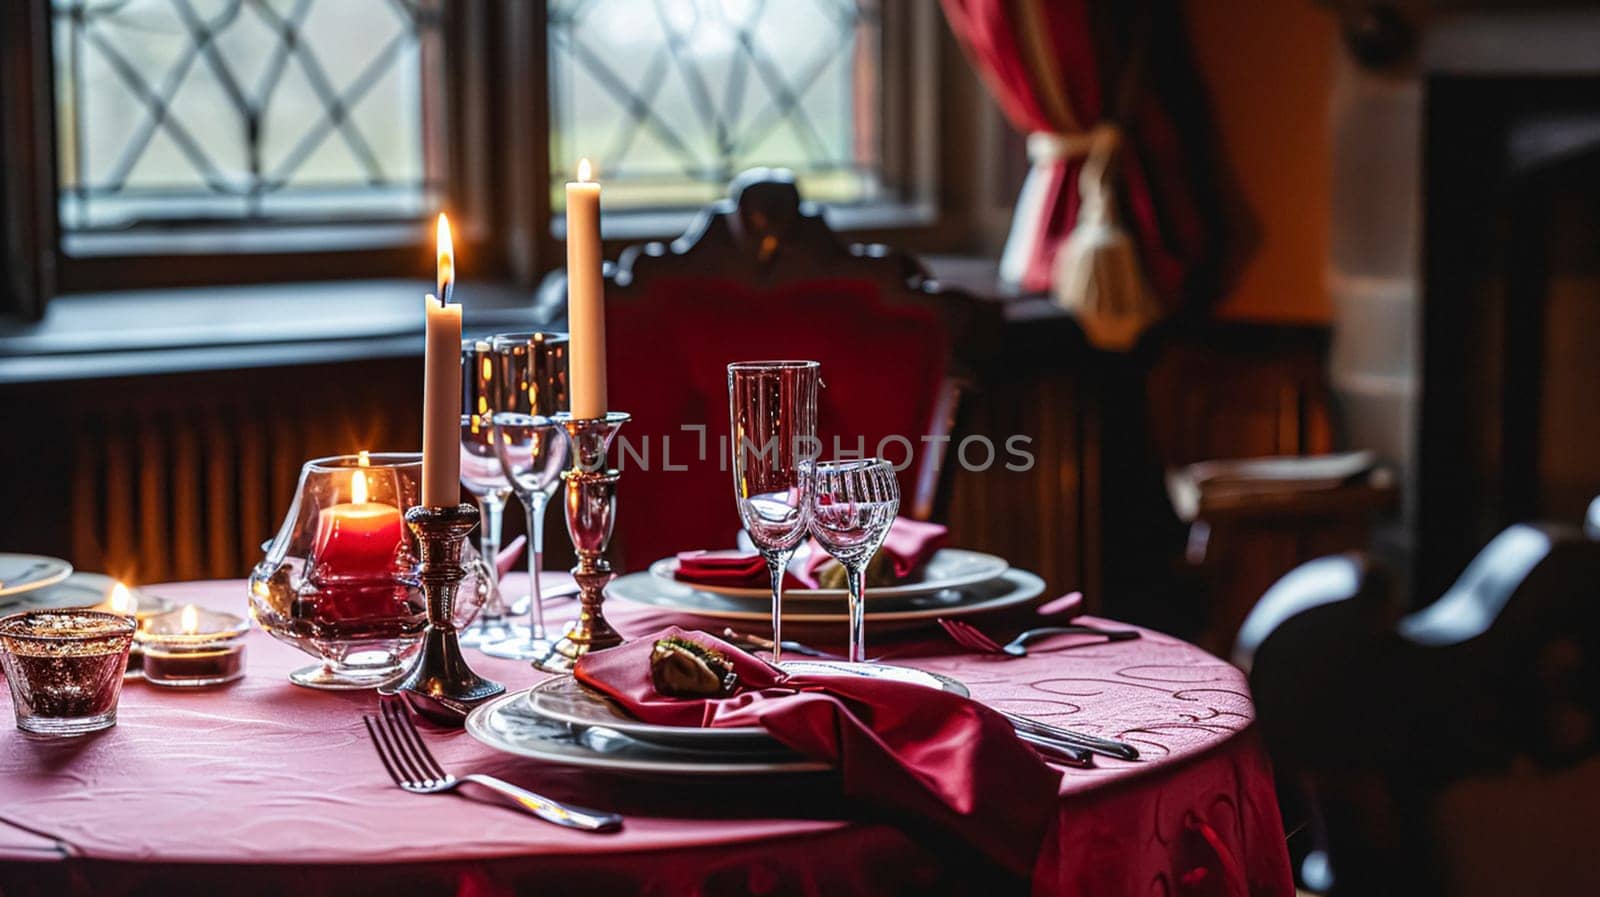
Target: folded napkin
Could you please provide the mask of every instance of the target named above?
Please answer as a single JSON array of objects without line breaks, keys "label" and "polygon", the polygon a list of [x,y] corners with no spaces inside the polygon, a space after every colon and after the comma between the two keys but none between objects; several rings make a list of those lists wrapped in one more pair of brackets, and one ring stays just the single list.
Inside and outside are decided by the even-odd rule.
[{"label": "folded napkin", "polygon": [[511,572],[521,554],[526,542],[526,536],[518,536],[514,541],[500,550],[497,555],[495,561],[498,578],[503,578]]},{"label": "folded napkin", "polygon": [[[916,684],[845,675],[790,675],[710,635],[670,627],[658,633],[580,658],[574,672],[579,681],[608,695],[636,717],[654,724],[708,727],[763,726],[779,741],[811,758],[830,763],[841,771],[846,795],[930,821],[958,835],[1017,875],[1029,875],[1044,834],[1055,814],[1060,773],[1046,765],[1018,739],[1001,715],[968,699]],[[725,698],[689,699],[659,695],[651,682],[650,656],[655,640],[672,636],[686,637],[721,652],[732,664],[741,682],[735,694]]]},{"label": "folded napkin", "polygon": [[[711,551],[688,551],[677,553],[677,567],[674,573],[676,579],[686,582],[737,587],[761,588],[770,586],[770,576],[765,559],[757,552],[736,549]],[[786,571],[784,588],[809,588],[792,574]]]},{"label": "folded napkin", "polygon": [[[895,517],[879,553],[891,562],[895,581],[901,581],[923,565],[945,543],[948,528],[940,524],[915,520],[904,517]],[[813,540],[812,551],[797,578],[809,588],[818,588],[819,572],[833,559]]]},{"label": "folded napkin", "polygon": [[[694,583],[755,588],[768,586],[770,581],[765,561],[758,552],[739,549],[688,551],[677,553],[676,580]],[[902,580],[923,565],[945,542],[947,527],[897,516],[891,527],[879,554],[891,564],[895,580]],[[813,539],[805,562],[786,572],[784,588],[819,589],[819,572],[834,559]]]}]

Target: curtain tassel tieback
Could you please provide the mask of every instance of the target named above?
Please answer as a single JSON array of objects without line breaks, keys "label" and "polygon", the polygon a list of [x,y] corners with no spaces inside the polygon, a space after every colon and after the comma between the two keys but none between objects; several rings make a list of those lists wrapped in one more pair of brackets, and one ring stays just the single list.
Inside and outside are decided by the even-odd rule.
[{"label": "curtain tassel tieback", "polygon": [[1035,131],[1027,137],[1027,152],[1031,166],[1015,204],[1010,231],[999,263],[999,276],[1002,282],[1030,289],[1044,290],[1045,283],[1027,284],[1028,275],[1035,256],[1039,251],[1049,207],[1055,202],[1055,170],[1064,163],[1089,156],[1095,138],[1092,132],[1070,133]]},{"label": "curtain tassel tieback", "polygon": [[1052,288],[1056,302],[1073,313],[1091,344],[1102,350],[1129,351],[1144,331],[1161,317],[1161,308],[1152,295],[1142,271],[1136,246],[1118,221],[1113,162],[1120,147],[1121,133],[1115,125],[1103,123],[1090,132],[1091,145],[1079,179],[1080,204],[1074,228],[1058,249],[1052,268]]}]

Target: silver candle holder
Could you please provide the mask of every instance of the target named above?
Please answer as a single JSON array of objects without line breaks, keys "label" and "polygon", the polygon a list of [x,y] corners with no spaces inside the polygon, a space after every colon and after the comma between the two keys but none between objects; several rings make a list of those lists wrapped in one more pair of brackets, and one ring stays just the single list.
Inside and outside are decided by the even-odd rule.
[{"label": "silver candle holder", "polygon": [[572,573],[580,589],[580,613],[545,655],[534,661],[534,666],[548,672],[569,672],[580,657],[592,650],[600,650],[621,644],[624,640],[603,615],[604,589],[614,575],[605,555],[614,527],[616,507],[616,487],[621,471],[607,466],[608,451],[622,424],[631,419],[627,413],[611,412],[600,418],[577,418],[566,412],[553,416],[564,427],[572,449],[572,467],[564,472],[566,525],[578,559]]},{"label": "silver candle holder", "polygon": [[416,660],[407,675],[379,689],[384,693],[411,692],[439,701],[469,706],[504,692],[506,686],[475,674],[461,652],[453,617],[454,601],[465,572],[462,561],[465,539],[479,521],[479,509],[470,503],[456,506],[416,506],[405,513],[405,521],[416,536],[420,553],[420,580],[429,621]]}]

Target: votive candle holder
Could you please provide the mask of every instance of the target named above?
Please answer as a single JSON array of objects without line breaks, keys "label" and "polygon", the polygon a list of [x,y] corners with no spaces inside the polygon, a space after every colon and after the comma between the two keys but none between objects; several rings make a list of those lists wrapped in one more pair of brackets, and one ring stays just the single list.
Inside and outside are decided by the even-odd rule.
[{"label": "votive candle holder", "polygon": [[249,622],[243,617],[188,605],[184,608],[147,618],[139,628],[136,639],[142,650],[144,679],[148,684],[165,687],[207,687],[225,684],[241,678],[244,673],[244,637],[249,629]]},{"label": "votive candle holder", "polygon": [[84,734],[113,727],[136,622],[130,617],[82,609],[42,609],[13,614],[0,620],[0,658],[13,700],[17,727],[29,733],[65,736]]}]

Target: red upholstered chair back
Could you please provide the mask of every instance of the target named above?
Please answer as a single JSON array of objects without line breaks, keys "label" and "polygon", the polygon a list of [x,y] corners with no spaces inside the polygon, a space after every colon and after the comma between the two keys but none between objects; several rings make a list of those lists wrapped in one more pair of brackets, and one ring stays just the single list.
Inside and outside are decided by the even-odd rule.
[{"label": "red upholstered chair back", "polygon": [[680,550],[734,546],[739,525],[728,467],[726,364],[738,360],[811,359],[821,362],[819,430],[824,458],[840,453],[884,456],[907,465],[901,472],[902,513],[927,518],[938,504],[942,455],[938,438],[950,436],[961,363],[951,350],[975,328],[984,309],[967,295],[938,291],[914,260],[880,247],[844,247],[828,229],[815,209],[802,204],[787,173],[761,170],[735,181],[732,198],[708,209],[686,235],[667,247],[657,243],[627,250],[608,280],[607,334],[610,405],[632,415],[611,461],[623,469],[614,555],[633,571]]}]

